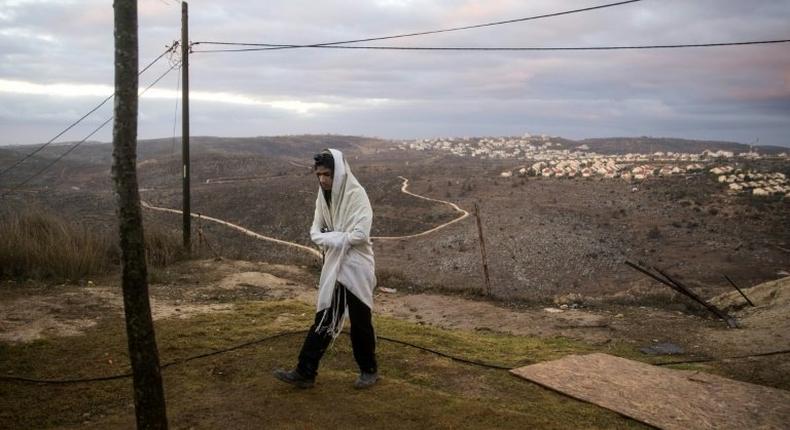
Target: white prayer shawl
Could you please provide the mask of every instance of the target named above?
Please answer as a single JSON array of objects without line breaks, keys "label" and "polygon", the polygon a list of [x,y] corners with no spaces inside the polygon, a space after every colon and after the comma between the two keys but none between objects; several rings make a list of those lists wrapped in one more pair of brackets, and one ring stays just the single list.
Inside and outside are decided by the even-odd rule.
[{"label": "white prayer shawl", "polygon": [[[372,224],[372,209],[366,193],[351,171],[341,152],[334,149],[329,150],[334,159],[334,169],[330,208],[327,203],[319,184],[313,223],[310,230],[311,240],[324,251],[324,262],[320,278],[317,305],[318,312],[330,307],[336,282],[340,282],[356,297],[372,310],[373,298],[373,290],[376,284],[374,255],[370,238],[370,232]],[[341,331],[346,311],[343,320],[333,322],[330,326],[334,337]],[[325,233],[321,232],[322,227],[326,227],[329,231]]]}]

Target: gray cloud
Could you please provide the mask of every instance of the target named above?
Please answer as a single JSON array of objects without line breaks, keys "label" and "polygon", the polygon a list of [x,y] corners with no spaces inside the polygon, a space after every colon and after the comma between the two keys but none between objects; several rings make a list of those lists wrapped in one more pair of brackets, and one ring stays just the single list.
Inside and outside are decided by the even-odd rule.
[{"label": "gray cloud", "polygon": [[[258,104],[193,101],[192,133],[233,136],[332,132],[390,137],[520,134],[527,131],[577,138],[622,135],[648,135],[730,140],[790,146],[790,45],[647,51],[508,53],[352,51],[303,49],[247,53],[196,54],[191,57],[191,89],[195,91],[246,96]],[[579,0],[561,2],[501,0],[425,1],[418,0],[245,2],[237,0],[216,2],[194,0],[190,4],[191,40],[311,43],[408,32],[493,21],[594,5],[603,1]],[[734,0],[647,0],[635,4],[575,15],[469,31],[370,43],[384,45],[430,46],[567,46],[740,41],[789,37],[790,2],[779,0],[738,1]],[[112,84],[112,7],[105,1],[12,1],[0,1],[0,80],[17,80],[39,84]],[[4,131],[0,144],[42,142],[99,101],[100,97],[18,94],[0,91],[0,123]],[[158,55],[179,33],[180,7],[173,0],[140,0],[141,65]],[[172,135],[174,99],[160,98],[141,102],[140,137],[162,137]],[[172,91],[176,88],[175,72],[157,86]],[[164,63],[140,79],[143,86],[164,70]],[[324,107],[301,112],[292,107],[294,101]],[[109,130],[98,136],[109,140]]]}]

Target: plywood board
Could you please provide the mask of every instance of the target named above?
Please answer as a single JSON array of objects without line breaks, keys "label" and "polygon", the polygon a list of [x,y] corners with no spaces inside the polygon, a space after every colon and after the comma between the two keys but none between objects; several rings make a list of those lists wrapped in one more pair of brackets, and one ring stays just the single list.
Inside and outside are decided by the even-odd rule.
[{"label": "plywood board", "polygon": [[790,429],[790,391],[782,390],[733,380],[701,372],[668,369],[600,353],[580,356],[573,355],[557,360],[535,364],[511,370],[516,375],[575,398],[598,405],[659,428],[688,430],[703,429]]}]

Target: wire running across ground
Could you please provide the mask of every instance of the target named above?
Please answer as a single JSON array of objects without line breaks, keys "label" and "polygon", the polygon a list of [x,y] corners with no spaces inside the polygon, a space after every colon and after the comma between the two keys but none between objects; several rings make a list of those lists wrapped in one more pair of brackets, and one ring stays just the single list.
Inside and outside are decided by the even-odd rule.
[{"label": "wire running across ground", "polygon": [[[489,369],[510,371],[515,368],[536,363],[531,360],[522,360],[519,364],[508,365],[479,361],[455,355],[402,340],[390,337],[377,335],[377,339],[399,345],[413,348],[460,363]],[[160,366],[160,369],[165,369],[208,357],[219,355],[260,344],[279,338],[306,334],[309,330],[285,331],[228,347],[168,362]],[[97,377],[61,379],[42,379],[20,376],[0,375],[0,379],[11,382],[47,385],[61,385],[102,382],[128,378],[132,376],[131,372]],[[669,362],[651,363],[657,366],[692,363],[711,362],[789,354],[790,350],[775,351],[728,357]],[[342,331],[346,335],[350,335],[348,331]]]},{"label": "wire running across ground", "polygon": [[[168,362],[160,366],[160,370],[187,363],[196,360],[226,353],[264,343],[276,339],[291,336],[308,334],[308,329],[299,331],[293,331],[283,332],[235,345],[230,347],[199,354],[185,358]],[[24,383],[55,385],[61,385],[85,383],[102,382],[128,378],[132,376],[131,372],[98,377],[59,379],[40,379],[27,377],[0,375],[0,380]],[[455,361],[460,363],[498,370],[510,370],[515,367],[478,361],[454,355],[405,341],[385,336],[377,336],[377,339],[404,346],[410,347]],[[350,332],[344,331],[342,333],[348,336]]]}]

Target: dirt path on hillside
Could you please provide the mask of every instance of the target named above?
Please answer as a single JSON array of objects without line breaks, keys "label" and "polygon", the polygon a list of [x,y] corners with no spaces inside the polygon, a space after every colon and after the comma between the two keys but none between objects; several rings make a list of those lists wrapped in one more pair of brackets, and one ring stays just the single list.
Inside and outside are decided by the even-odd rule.
[{"label": "dirt path on hillside", "polygon": [[[259,234],[253,231],[227,221],[193,212],[191,216],[197,219],[203,219],[217,223],[237,230],[247,235],[256,239],[268,241],[298,249],[309,253],[319,258],[322,256],[318,250],[299,244]],[[141,200],[141,205],[146,209],[163,212],[178,214],[183,214],[183,211],[179,210],[154,206],[147,202]]]},{"label": "dirt path on hillside", "polygon": [[[416,194],[408,191],[409,182],[407,178],[400,176],[399,177],[403,182],[400,192],[425,200],[445,204],[451,207],[455,211],[460,213],[459,217],[425,231],[413,235],[397,236],[375,236],[371,237],[372,241],[383,240],[399,240],[420,237],[435,232],[464,219],[469,216],[469,212],[463,209],[451,202],[432,198]],[[260,234],[249,229],[227,221],[193,212],[191,216],[198,219],[203,219],[229,227],[239,231],[250,237],[283,245],[298,249],[309,253],[321,259],[321,254],[317,249],[305,246],[297,243],[291,242]],[[155,211],[177,214],[181,215],[184,211],[174,209],[155,206],[145,201],[140,200],[143,208]]]},{"label": "dirt path on hillside", "polygon": [[457,205],[451,202],[419,195],[408,191],[409,180],[401,175],[397,177],[403,181],[401,192],[428,201],[436,202],[447,205],[460,214],[460,216],[448,222],[442,224],[423,232],[411,235],[401,236],[375,236],[370,239],[374,240],[397,240],[420,237],[437,231],[462,220],[469,216],[469,212],[461,208]]}]

